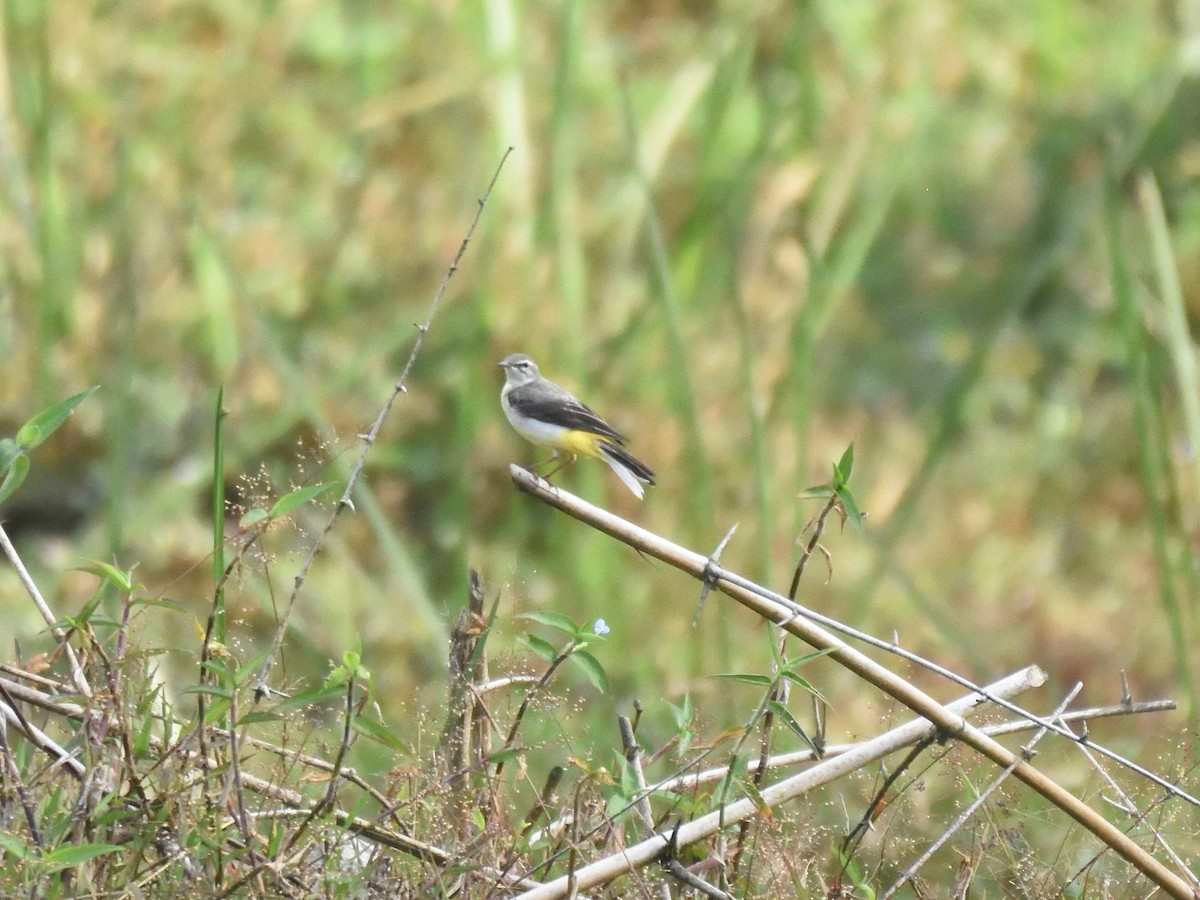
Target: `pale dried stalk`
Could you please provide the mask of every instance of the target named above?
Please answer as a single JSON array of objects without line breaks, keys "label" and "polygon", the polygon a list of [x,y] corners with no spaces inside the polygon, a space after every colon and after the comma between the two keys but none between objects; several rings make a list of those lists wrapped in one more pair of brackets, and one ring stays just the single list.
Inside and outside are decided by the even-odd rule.
[{"label": "pale dried stalk", "polygon": [[[639,795],[634,802],[634,809],[642,825],[642,829],[647,836],[654,835],[654,824],[652,812],[648,797],[647,785],[641,761],[642,751],[637,741],[631,720],[626,716],[622,715],[617,717],[622,743],[623,753],[634,775]],[[670,888],[664,884],[659,886],[658,893],[663,900],[671,900]],[[671,860],[674,864],[668,871],[675,867],[682,867],[678,860]]]},{"label": "pale dried stalk", "polygon": [[0,525],[0,545],[18,573],[19,578],[32,599],[41,616],[50,628],[52,634],[66,655],[75,689],[83,696],[90,698],[92,693],[81,666],[65,633],[57,624],[58,620],[49,607],[23,563],[2,525]]},{"label": "pale dried stalk", "polygon": [[87,770],[82,762],[20,714],[19,710],[8,702],[19,698],[4,690],[5,699],[0,700],[0,728],[11,726],[39,749],[54,759],[56,766],[61,765],[77,779],[82,779]]},{"label": "pale dried stalk", "polygon": [[[744,798],[681,826],[670,833],[658,835],[577,870],[574,874],[579,889],[586,889],[607,883],[628,871],[655,862],[673,840],[681,848],[713,836],[719,830],[759,814],[756,800]],[[917,719],[900,726],[840,756],[823,761],[796,775],[760,790],[762,801],[772,807],[788,802],[820,786],[842,777],[938,730],[929,720]],[[1036,667],[1029,667],[990,686],[987,693],[996,696],[1011,696],[1044,683],[1044,674]],[[520,895],[521,900],[554,900],[566,896],[567,879],[563,877]],[[949,715],[960,716],[970,713],[986,701],[979,693],[973,693],[941,708]]]},{"label": "pale dried stalk", "polygon": [[[1073,711],[1055,718],[1061,723],[1087,721],[1099,718],[1176,710],[1177,704],[1169,699],[1135,703],[1110,705]],[[703,785],[721,780],[727,775],[728,767],[720,766],[698,772],[679,775],[659,783],[655,789],[674,792],[691,790]],[[989,736],[993,737],[1033,730],[1041,726],[1027,720],[1016,720],[1002,723],[980,726],[980,731]],[[811,761],[816,757],[812,750],[804,749],[771,756],[767,764],[767,769],[779,769]],[[860,747],[864,741],[841,744],[827,744],[822,749],[822,758],[840,755]],[[747,760],[747,771],[755,771],[759,766],[759,760]]]},{"label": "pale dried stalk", "polygon": [[[707,582],[768,621],[773,622],[817,649],[828,650],[832,659],[933,723],[943,734],[961,740],[1003,768],[1014,765],[1012,773],[1054,805],[1063,810],[1169,894],[1182,900],[1195,900],[1190,885],[1106,819],[1041,772],[922,691],[805,617],[812,613],[761,586],[746,587],[754,583],[714,565],[706,557],[667,540],[545,482],[513,464],[509,474],[520,489],[632,547]],[[545,898],[563,896],[549,886],[523,896]],[[1035,719],[1060,734],[1061,727]],[[1178,796],[1186,796],[1176,786],[1170,786]]]}]

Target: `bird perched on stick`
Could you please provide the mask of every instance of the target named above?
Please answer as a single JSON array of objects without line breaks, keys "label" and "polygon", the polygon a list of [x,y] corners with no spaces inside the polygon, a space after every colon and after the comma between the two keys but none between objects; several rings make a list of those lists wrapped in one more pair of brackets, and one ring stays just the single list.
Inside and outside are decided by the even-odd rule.
[{"label": "bird perched on stick", "polygon": [[555,455],[540,466],[559,458],[560,453],[566,457],[547,477],[581,456],[600,459],[607,463],[635,496],[641,499],[644,494],[643,484],[654,485],[654,472],[623,448],[626,439],[591,409],[562,387],[542,377],[537,365],[526,354],[514,353],[499,363],[507,378],[501,393],[501,405],[508,420],[519,434],[536,445],[551,448]]}]

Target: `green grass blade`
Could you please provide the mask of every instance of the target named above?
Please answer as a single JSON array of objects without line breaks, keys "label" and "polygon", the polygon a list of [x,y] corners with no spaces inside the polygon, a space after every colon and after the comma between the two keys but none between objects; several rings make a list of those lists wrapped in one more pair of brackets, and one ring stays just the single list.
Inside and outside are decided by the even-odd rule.
[{"label": "green grass blade", "polygon": [[1160,496],[1167,478],[1160,449],[1152,445],[1152,437],[1157,431],[1156,391],[1152,384],[1147,339],[1138,306],[1127,252],[1121,238],[1121,218],[1117,187],[1110,177],[1106,192],[1106,221],[1112,291],[1117,305],[1117,322],[1125,347],[1134,423],[1134,439],[1154,552],[1159,571],[1159,597],[1168,623],[1175,666],[1192,721],[1197,717],[1197,700],[1188,662],[1188,643],[1173,573],[1170,524]]}]

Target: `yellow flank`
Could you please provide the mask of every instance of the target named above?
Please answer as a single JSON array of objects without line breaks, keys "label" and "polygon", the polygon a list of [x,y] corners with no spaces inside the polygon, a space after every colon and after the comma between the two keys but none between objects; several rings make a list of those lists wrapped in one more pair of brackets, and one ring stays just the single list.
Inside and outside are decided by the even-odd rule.
[{"label": "yellow flank", "polygon": [[562,437],[557,449],[566,453],[598,459],[602,458],[597,445],[603,440],[597,435],[581,430],[568,430]]}]

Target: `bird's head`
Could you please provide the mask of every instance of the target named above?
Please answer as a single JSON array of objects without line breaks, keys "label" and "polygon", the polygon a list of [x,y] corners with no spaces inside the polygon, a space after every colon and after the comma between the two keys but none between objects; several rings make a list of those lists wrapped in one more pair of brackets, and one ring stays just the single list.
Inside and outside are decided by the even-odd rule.
[{"label": "bird's head", "polygon": [[499,364],[505,373],[507,382],[515,387],[534,381],[540,377],[539,369],[532,359],[525,354],[515,353],[504,358]]}]

